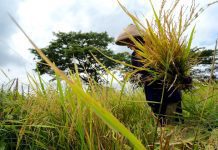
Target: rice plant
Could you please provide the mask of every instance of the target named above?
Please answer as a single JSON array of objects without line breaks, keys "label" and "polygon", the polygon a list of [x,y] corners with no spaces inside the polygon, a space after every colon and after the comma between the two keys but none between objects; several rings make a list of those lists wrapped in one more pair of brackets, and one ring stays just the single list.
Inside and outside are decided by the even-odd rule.
[{"label": "rice plant", "polygon": [[[42,92],[42,86],[40,86],[40,81],[32,76],[28,75],[31,87],[30,93],[23,96],[19,93],[14,100],[15,91],[2,91],[0,95],[1,103],[0,107],[1,113],[0,117],[1,121],[0,126],[0,146],[4,149],[94,149],[131,149],[135,147],[122,133],[117,132],[98,117],[86,104],[81,101],[79,96],[65,83],[61,83],[60,77],[57,76],[57,83],[51,84],[42,82],[45,92]],[[90,95],[100,103],[105,108],[110,112],[138,138],[147,149],[168,149],[172,148],[177,149],[192,149],[195,144],[196,149],[217,148],[217,130],[218,122],[217,117],[218,113],[217,96],[206,99],[205,95],[208,91],[208,87],[201,84],[196,85],[197,89],[191,93],[186,93],[183,100],[185,123],[181,125],[172,126],[170,125],[163,128],[158,128],[158,134],[154,145],[152,145],[155,134],[155,126],[156,120],[146,102],[143,95],[142,89],[122,93],[118,90],[111,87],[105,87],[93,84],[91,88],[84,91]],[[218,91],[217,84],[214,84],[215,92]],[[195,134],[198,130],[198,134],[195,141]],[[205,105],[204,110],[202,115],[203,105]],[[74,74],[69,78],[75,78]],[[122,99],[118,98],[122,95]],[[12,87],[16,85],[14,83]]]},{"label": "rice plant", "polygon": [[[195,0],[190,1],[190,5],[184,5],[181,0],[170,1],[166,0],[161,0],[160,8],[158,8],[159,12],[157,12],[157,8],[154,7],[152,0],[149,0],[153,13],[153,20],[149,20],[146,18],[141,20],[135,15],[134,15],[118,1],[121,7],[124,11],[132,20],[132,21],[136,26],[140,34],[141,34],[142,40],[136,40],[133,36],[129,34],[129,37],[133,45],[137,46],[137,53],[140,60],[144,65],[140,70],[145,70],[151,74],[146,80],[152,82],[156,80],[160,80],[165,81],[165,86],[169,89],[173,87],[176,89],[188,89],[190,85],[186,85],[186,81],[190,75],[190,69],[198,63],[197,54],[191,51],[192,42],[194,37],[195,29],[195,24],[193,28],[192,25],[193,23],[206,8],[218,2],[217,1],[206,5],[205,7],[199,7]],[[171,3],[170,7],[165,6],[167,3]],[[190,34],[186,32],[191,31]]]},{"label": "rice plant", "polygon": [[[182,125],[168,126],[161,128],[156,128],[156,119],[144,99],[144,95],[141,89],[125,92],[125,82],[123,85],[123,89],[120,91],[111,87],[100,86],[90,81],[90,88],[84,89],[77,73],[67,76],[50,61],[35,44],[17,23],[13,18],[12,18],[17,25],[40,55],[56,73],[56,82],[55,86],[44,82],[40,76],[36,77],[28,75],[29,83],[32,90],[25,95],[20,94],[15,89],[14,91],[2,89],[0,95],[0,148],[3,149],[141,149],[159,149],[163,150],[172,149],[217,149],[217,114],[218,112],[217,97],[214,93],[218,92],[217,83],[210,83],[210,85],[205,87],[201,84],[196,84],[196,89],[190,93],[186,93],[183,99],[185,123]],[[152,73],[155,76],[148,80],[156,80],[165,77],[169,87],[172,85],[178,88],[183,88],[182,79],[189,75],[189,68],[197,62],[190,50],[194,32],[194,27],[188,41],[183,35],[189,26],[202,10],[195,11],[195,5],[191,6],[191,15],[185,21],[182,18],[184,11],[181,7],[178,27],[173,22],[173,12],[179,1],[176,1],[170,10],[164,12],[165,0],[163,2],[158,16],[150,0],[156,20],[152,26],[148,20],[146,29],[136,17],[131,14],[120,4],[125,11],[133,20],[141,32],[145,42],[151,44],[145,45],[140,43],[130,36],[140,50],[138,52],[142,59],[145,65],[142,69],[149,70],[148,65],[158,70]],[[10,87],[18,87],[18,79],[17,82],[12,83]],[[157,136],[155,141],[152,140]],[[106,69],[109,74],[111,72]]]},{"label": "rice plant", "polygon": [[12,16],[10,16],[12,20],[22,32],[32,45],[40,56],[44,59],[47,64],[53,69],[55,73],[67,83],[71,88],[72,92],[73,92],[78,95],[78,100],[82,102],[88,106],[91,110],[95,112],[95,114],[99,117],[111,128],[127,137],[127,139],[129,139],[136,149],[145,149],[145,148],[137,138],[115,117],[108,111],[103,107],[102,107],[100,103],[94,99],[93,100],[92,96],[86,93],[85,92],[81,86],[80,80],[78,79],[78,75],[76,79],[70,78],[69,78],[59,69],[58,69],[56,65],[52,63],[36,45],[29,37],[20,26]]}]

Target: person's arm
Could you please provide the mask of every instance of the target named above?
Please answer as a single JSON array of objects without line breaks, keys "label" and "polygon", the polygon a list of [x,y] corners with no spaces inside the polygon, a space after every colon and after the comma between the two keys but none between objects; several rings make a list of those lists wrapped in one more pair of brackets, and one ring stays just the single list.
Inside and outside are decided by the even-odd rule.
[{"label": "person's arm", "polygon": [[[132,54],[132,56],[131,61],[133,66],[138,67],[143,67],[144,65],[140,60],[139,56],[137,56],[135,50]],[[142,71],[138,71],[137,74],[141,74],[145,76],[148,75],[148,72],[144,70],[140,70]]]},{"label": "person's arm", "polygon": [[[133,82],[137,82],[140,86],[141,85],[143,84],[144,86],[146,79],[146,77],[150,75],[149,74],[148,72],[144,70],[139,70],[141,71],[137,71],[135,75],[132,79]],[[138,67],[143,67],[144,65],[141,61],[140,63],[140,58],[137,56],[135,50],[132,54],[131,62],[133,66]]]}]

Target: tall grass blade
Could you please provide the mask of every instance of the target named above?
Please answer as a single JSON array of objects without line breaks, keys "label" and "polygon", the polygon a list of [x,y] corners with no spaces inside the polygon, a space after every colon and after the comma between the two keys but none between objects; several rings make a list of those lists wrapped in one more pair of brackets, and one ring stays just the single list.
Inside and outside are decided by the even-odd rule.
[{"label": "tall grass blade", "polygon": [[108,74],[112,76],[112,79],[115,79],[118,83],[121,87],[121,82],[116,78],[117,77],[113,75],[115,74],[111,73],[111,71],[106,68],[95,56],[91,53],[92,56],[99,65],[100,63],[100,65]]},{"label": "tall grass blade", "polygon": [[37,73],[39,81],[41,87],[38,89],[41,89],[43,94],[46,95],[46,92],[43,81],[40,75],[40,73],[37,67]]},{"label": "tall grass blade", "polygon": [[190,53],[191,47],[191,46],[193,39],[195,31],[195,26],[194,26],[191,32],[190,37],[188,41],[188,44],[184,54],[184,59],[185,57],[186,61]]},{"label": "tall grass blade", "polygon": [[212,82],[214,77],[213,78],[214,74],[215,67],[216,61],[216,54],[217,48],[218,40],[216,40],[215,48],[214,49],[212,61],[211,70],[210,78],[210,82]]},{"label": "tall grass blade", "polygon": [[10,81],[10,79],[6,73],[1,69],[0,70],[6,78]]},{"label": "tall grass blade", "polygon": [[55,64],[50,61],[45,55],[36,45],[29,37],[16,21],[10,14],[10,17],[12,20],[16,25],[22,32],[29,41],[33,46],[38,53],[45,61],[55,72],[57,74],[64,80],[65,80],[67,84],[71,87],[72,91],[78,96],[83,103],[87,105],[90,109],[94,111],[98,117],[102,119],[108,126],[116,131],[120,132],[123,135],[133,144],[136,149],[141,150],[145,149],[145,148],[142,144],[126,127],[115,117],[111,113],[101,106],[101,104],[94,99],[89,95],[82,90],[75,82],[74,80],[69,80],[69,79],[62,71],[57,68]]}]

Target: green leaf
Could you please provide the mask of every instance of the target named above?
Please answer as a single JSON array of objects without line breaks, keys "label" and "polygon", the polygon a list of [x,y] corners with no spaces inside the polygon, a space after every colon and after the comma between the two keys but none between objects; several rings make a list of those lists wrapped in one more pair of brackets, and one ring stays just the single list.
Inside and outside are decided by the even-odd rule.
[{"label": "green leaf", "polygon": [[97,100],[93,99],[91,95],[87,94],[74,80],[70,80],[57,66],[48,59],[45,55],[36,45],[29,37],[20,26],[16,21],[15,19],[11,17],[12,20],[23,33],[29,41],[33,46],[37,52],[47,63],[55,72],[58,75],[64,80],[65,80],[67,84],[71,87],[72,91],[79,97],[81,101],[85,104],[100,118],[111,128],[118,132],[119,132],[123,135],[133,144],[135,148],[139,150],[143,150],[146,149],[143,145],[140,140],[138,140],[136,136],[120,122],[117,118],[113,116],[113,114],[103,107],[101,105]]},{"label": "green leaf", "polygon": [[189,56],[191,50],[191,46],[193,39],[195,31],[195,26],[194,26],[190,35],[190,39],[189,37],[187,48],[185,49],[184,58],[186,61]]}]

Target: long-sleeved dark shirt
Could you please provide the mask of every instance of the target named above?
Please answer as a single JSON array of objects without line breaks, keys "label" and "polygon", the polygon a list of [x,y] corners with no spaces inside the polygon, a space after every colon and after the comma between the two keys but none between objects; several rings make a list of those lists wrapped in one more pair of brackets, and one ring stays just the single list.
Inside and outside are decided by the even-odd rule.
[{"label": "long-sleeved dark shirt", "polygon": [[[161,100],[163,89],[163,85],[161,80],[156,81],[150,84],[146,82],[145,83],[147,77],[151,74],[147,73],[149,72],[143,71],[136,72],[141,75],[141,79],[143,83],[145,95],[146,95],[146,100],[151,101],[160,102]],[[172,87],[169,91],[166,87],[165,90],[163,98],[163,103],[171,103],[181,101],[181,92],[180,90],[176,90],[173,88]],[[140,59],[136,57],[136,53],[135,50],[132,54],[131,62],[132,60],[132,65],[138,67],[143,67],[143,63],[138,60]]]}]

